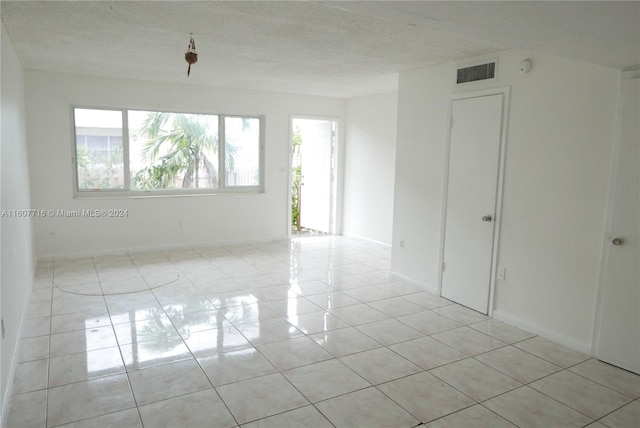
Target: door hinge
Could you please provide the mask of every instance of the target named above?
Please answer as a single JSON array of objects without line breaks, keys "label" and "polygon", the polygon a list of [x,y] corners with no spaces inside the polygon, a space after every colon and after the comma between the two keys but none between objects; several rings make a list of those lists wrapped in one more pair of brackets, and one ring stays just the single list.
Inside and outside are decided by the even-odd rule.
[{"label": "door hinge", "polygon": [[0,319],[1,329],[1,336],[3,340],[5,336],[5,329],[4,322],[3,318]]}]

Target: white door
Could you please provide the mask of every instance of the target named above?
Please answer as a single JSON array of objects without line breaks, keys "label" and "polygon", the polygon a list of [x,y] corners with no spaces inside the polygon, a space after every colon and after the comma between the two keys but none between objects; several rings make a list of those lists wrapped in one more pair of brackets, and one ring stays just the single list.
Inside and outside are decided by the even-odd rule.
[{"label": "white door", "polygon": [[302,175],[300,219],[301,227],[325,233],[331,232],[331,202],[332,198],[331,191],[332,154],[333,122],[328,120],[294,119],[294,129],[299,126],[302,142],[300,147],[301,157],[301,167]]},{"label": "white door", "polygon": [[615,184],[615,189],[612,201],[608,248],[608,258],[605,269],[597,355],[599,359],[640,374],[640,253],[639,249],[640,227],[640,78],[622,81],[622,90],[623,102],[620,145]]},{"label": "white door", "polygon": [[451,107],[451,123],[448,183],[447,187],[442,288],[442,296],[487,315],[491,280],[492,261],[500,155],[504,93],[485,96],[453,100]]}]

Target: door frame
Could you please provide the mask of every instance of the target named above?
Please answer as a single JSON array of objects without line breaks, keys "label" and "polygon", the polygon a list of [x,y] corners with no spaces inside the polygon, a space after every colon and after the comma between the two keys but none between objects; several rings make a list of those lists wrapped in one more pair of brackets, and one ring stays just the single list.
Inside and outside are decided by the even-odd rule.
[{"label": "door frame", "polygon": [[605,220],[605,224],[602,239],[602,246],[598,279],[596,293],[596,299],[593,311],[593,322],[591,336],[590,354],[598,358],[600,342],[601,325],[604,308],[604,296],[606,284],[606,279],[611,247],[611,243],[613,228],[613,208],[618,175],[618,164],[622,139],[622,128],[623,98],[622,88],[625,81],[633,79],[640,79],[640,69],[626,71],[621,73],[618,84],[618,88],[611,161],[608,181]]},{"label": "door frame", "polygon": [[326,116],[320,116],[300,114],[291,114],[289,117],[289,133],[287,155],[287,198],[287,237],[292,238],[291,225],[292,218],[291,211],[292,184],[292,156],[293,120],[296,119],[311,120],[328,121],[335,123],[336,128],[335,135],[335,141],[333,142],[332,157],[333,168],[331,180],[330,223],[330,235],[336,235],[341,234],[342,220],[342,186],[343,176],[342,171],[344,155],[343,154],[344,148],[342,143],[343,139],[343,128],[342,119],[338,117]]},{"label": "door frame", "polygon": [[450,155],[452,111],[453,101],[503,94],[501,137],[498,163],[499,167],[497,184],[493,239],[490,274],[488,309],[487,315],[491,318],[494,307],[494,300],[501,225],[501,218],[503,198],[504,176],[510,101],[510,87],[500,87],[482,90],[459,93],[449,95],[446,126],[446,138],[444,158],[444,170],[442,200],[439,258],[439,268],[437,287],[438,296],[442,294],[442,290],[446,225]]}]

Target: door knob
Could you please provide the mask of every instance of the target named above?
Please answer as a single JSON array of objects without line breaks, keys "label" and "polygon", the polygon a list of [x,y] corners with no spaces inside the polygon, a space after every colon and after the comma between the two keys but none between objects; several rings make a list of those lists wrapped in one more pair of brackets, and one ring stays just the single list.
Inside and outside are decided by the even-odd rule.
[{"label": "door knob", "polygon": [[616,246],[619,246],[623,244],[623,239],[620,237],[616,237],[611,240],[612,244]]},{"label": "door knob", "polygon": [[485,222],[491,222],[492,220],[492,216],[490,215],[486,215],[482,217],[482,221]]}]

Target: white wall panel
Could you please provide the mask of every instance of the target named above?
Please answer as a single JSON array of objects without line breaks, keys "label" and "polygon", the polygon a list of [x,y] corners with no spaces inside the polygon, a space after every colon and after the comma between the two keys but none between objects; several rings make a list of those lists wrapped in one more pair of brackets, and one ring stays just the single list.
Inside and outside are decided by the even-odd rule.
[{"label": "white wall panel", "polygon": [[1,395],[0,405],[4,411],[15,364],[15,358],[24,315],[32,289],[34,260],[31,217],[18,217],[17,213],[23,213],[30,208],[29,176],[27,162],[27,146],[25,123],[25,109],[23,69],[2,23],[1,48],[1,115],[1,208],[4,213],[1,220],[1,275],[0,290],[1,314],[4,322],[5,334],[1,344],[1,371],[0,375]]},{"label": "white wall panel", "polygon": [[[450,63],[423,70],[401,73],[399,87],[399,103],[392,271],[436,291],[441,258],[439,251],[442,228],[442,197],[449,94],[505,86],[512,87],[506,150],[501,236],[499,244],[498,266],[506,268],[506,281],[498,281],[496,289],[495,316],[504,318],[578,349],[589,351],[603,232],[619,73],[615,70],[534,52],[513,50],[489,58],[498,58],[497,80],[486,83],[478,82],[455,86],[456,64]],[[519,62],[528,57],[533,58],[535,65],[529,74],[519,73]],[[405,249],[398,245],[400,239],[405,239]]]},{"label": "white wall panel", "polygon": [[397,92],[349,99],[347,105],[347,128],[344,171],[345,177],[343,231],[345,235],[360,237],[390,245],[392,240],[393,198],[394,187],[397,110]]}]

